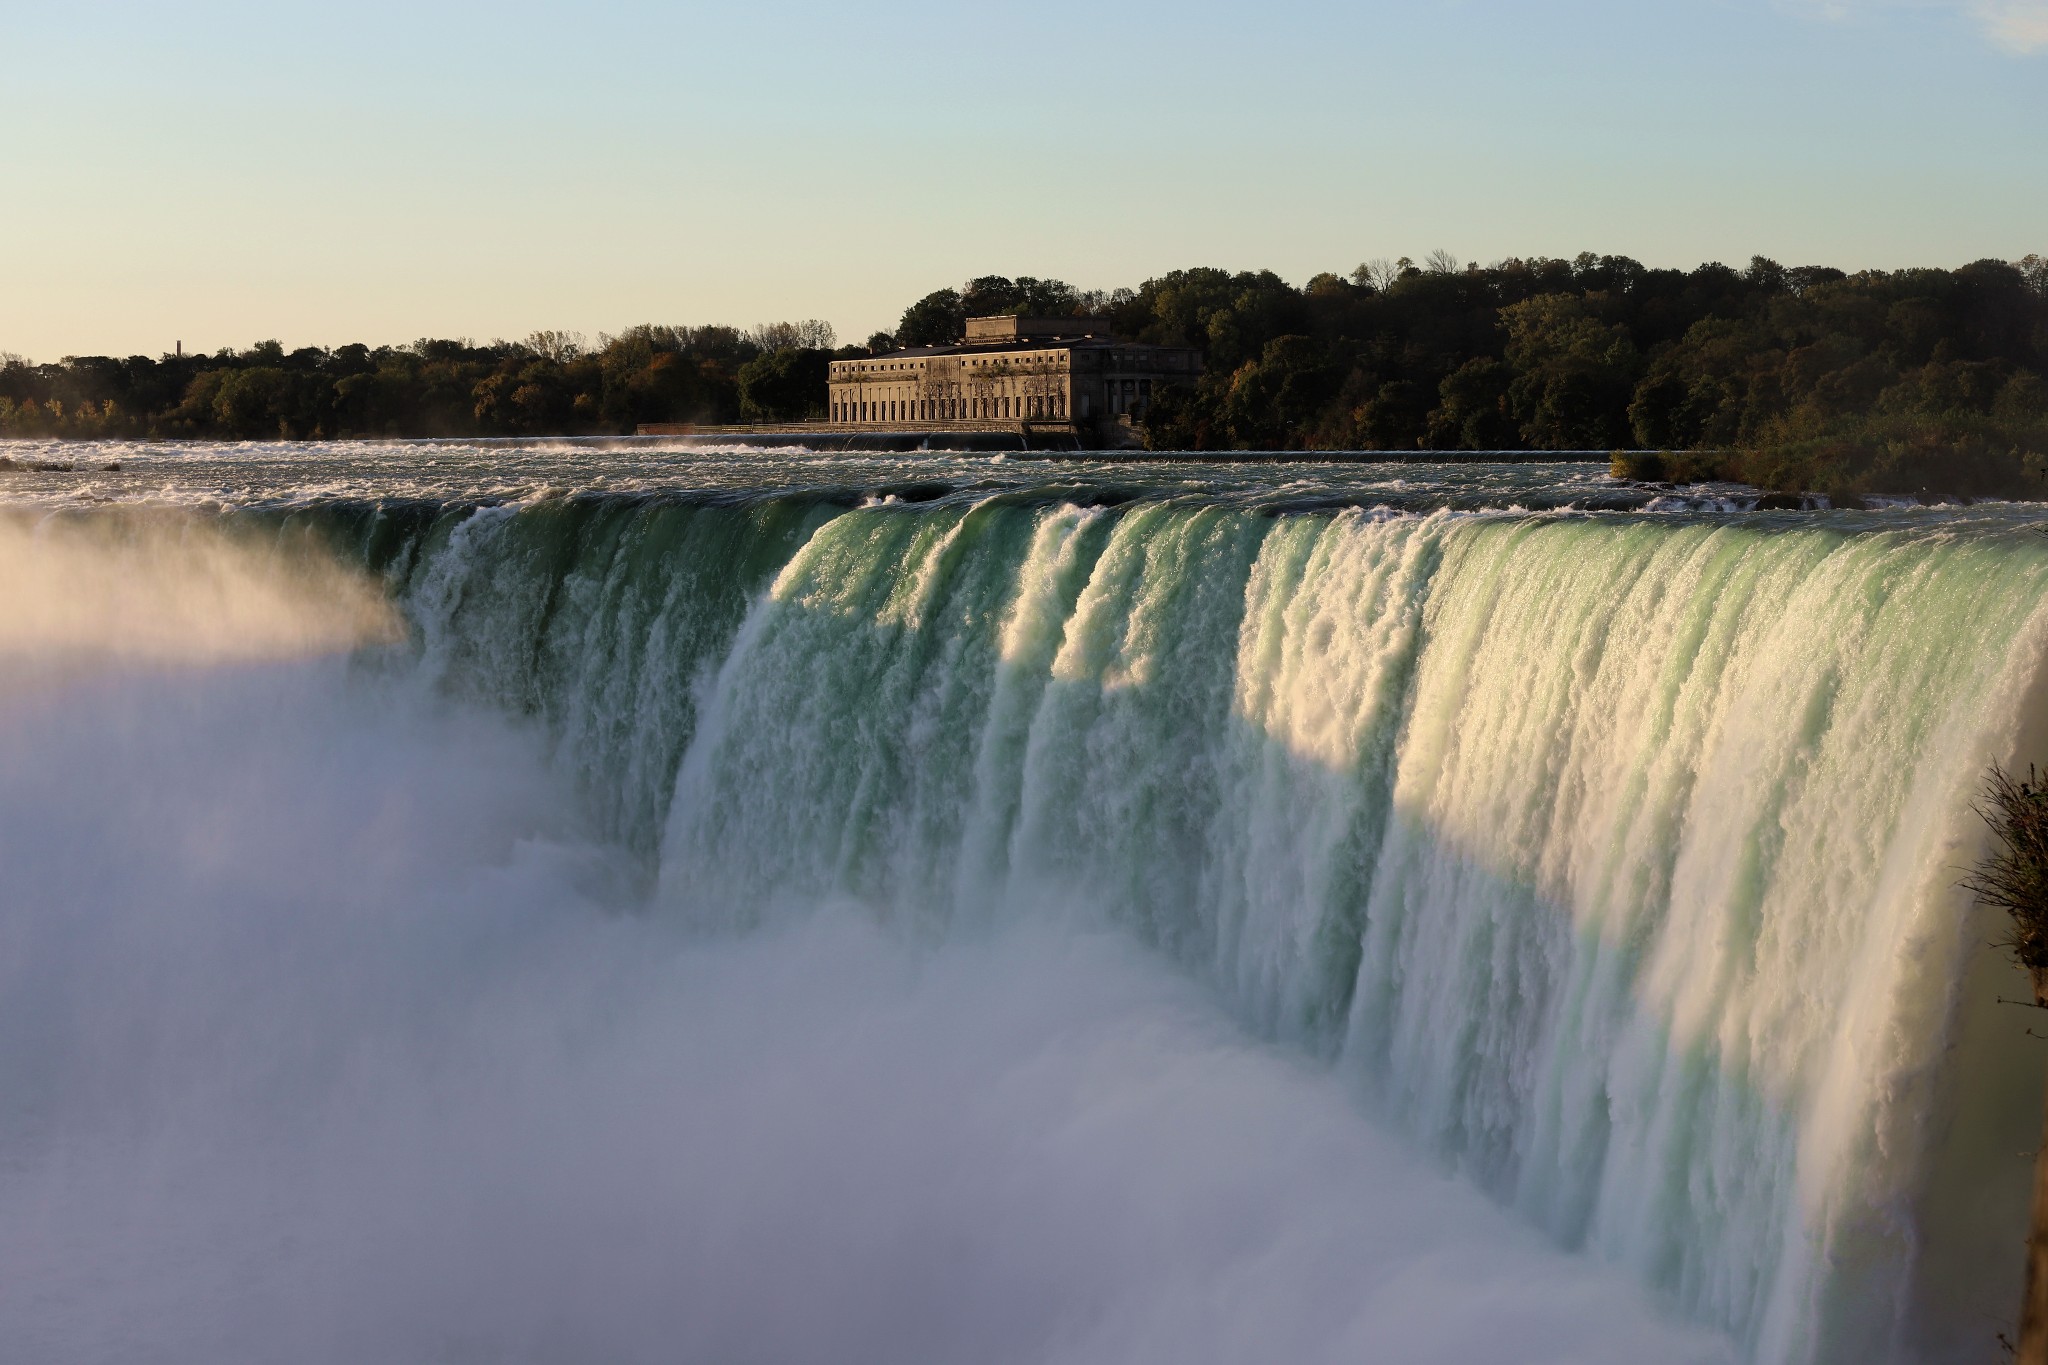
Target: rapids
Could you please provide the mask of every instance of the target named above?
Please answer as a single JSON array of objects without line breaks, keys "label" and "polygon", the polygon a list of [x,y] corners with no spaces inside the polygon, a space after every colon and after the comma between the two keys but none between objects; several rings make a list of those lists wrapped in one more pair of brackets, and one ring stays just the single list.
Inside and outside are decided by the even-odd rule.
[{"label": "rapids", "polygon": [[[1982,839],[1969,805],[1987,763],[2041,758],[2048,551],[2040,508],[1745,513],[1730,490],[1687,502],[1568,470],[1039,465],[983,460],[759,460],[581,452],[507,486],[503,452],[456,452],[426,484],[289,474],[290,449],[209,450],[127,458],[111,505],[84,506],[47,479],[0,510],[0,567],[22,590],[0,614],[0,829],[9,882],[0,1207],[84,1248],[67,1267],[0,1233],[48,1359],[102,1359],[60,1324],[94,1305],[84,1266],[127,1217],[169,1247],[208,1200],[224,1210],[206,1274],[295,1238],[317,1243],[298,1270],[387,1305],[398,1291],[361,1267],[409,1197],[438,1210],[436,1256],[483,1265],[405,1300],[391,1339],[339,1332],[336,1305],[295,1278],[257,1310],[118,1257],[99,1292],[142,1314],[152,1292],[216,1297],[191,1352],[346,1339],[395,1358],[688,1358],[959,1358],[978,1325],[1005,1338],[995,1359],[1277,1358],[1478,1358],[1459,1317],[1566,1360],[1716,1353],[1659,1315],[1698,1323],[1758,1363],[1981,1359],[2011,1320],[2041,1077],[1984,920],[1954,886]],[[822,1302],[811,1334],[721,1304],[786,1263]],[[574,1260],[511,1253],[555,1224],[609,1280],[580,1299],[557,1285]],[[567,1174],[527,1132],[563,1124],[552,1095],[606,1123],[562,1140],[607,1173]],[[141,1188],[146,1217],[78,1196],[67,1164]],[[198,1135],[232,1148],[246,1123],[259,1176],[216,1169]],[[834,1160],[901,1207],[850,1209]],[[633,1207],[725,1234],[728,1259]],[[838,1155],[791,1136],[813,1121],[845,1130]],[[656,1310],[668,1257],[692,1314]],[[1405,1316],[1391,1287],[1426,1273],[1430,1287]],[[1085,1286],[1057,1265],[1091,1239]],[[1591,1327],[1543,1308],[1600,1303]],[[451,1177],[461,1145],[490,1169]]]}]

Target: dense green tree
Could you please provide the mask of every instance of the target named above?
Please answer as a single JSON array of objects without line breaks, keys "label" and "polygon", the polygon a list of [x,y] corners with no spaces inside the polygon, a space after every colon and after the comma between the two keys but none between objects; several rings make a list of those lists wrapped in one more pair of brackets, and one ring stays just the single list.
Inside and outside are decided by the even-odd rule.
[{"label": "dense green tree", "polygon": [[811,420],[823,416],[830,353],[809,348],[790,348],[755,357],[739,369],[737,381],[742,419],[763,422]]},{"label": "dense green tree", "polygon": [[1300,434],[1337,392],[1345,373],[1325,344],[1307,336],[1289,335],[1276,338],[1266,344],[1259,360],[1248,362],[1233,373],[1223,396],[1221,418],[1238,448],[1284,449],[1300,443]]},{"label": "dense green tree", "polygon": [[1609,449],[1627,443],[1626,408],[1635,386],[1640,357],[1624,326],[1603,321],[1601,296],[1541,295],[1501,310],[1508,335],[1507,360],[1516,372],[1508,391],[1510,409],[1526,442],[1533,448],[1555,450]]},{"label": "dense green tree", "polygon": [[920,347],[953,344],[964,334],[966,308],[960,291],[949,288],[935,291],[910,306],[903,314],[893,340],[902,347]]},{"label": "dense green tree", "polygon": [[1514,448],[1519,434],[1509,409],[1508,398],[1513,372],[1505,362],[1488,357],[1478,357],[1465,362],[1442,380],[1439,386],[1439,404],[1426,420],[1425,444],[1435,449],[1494,450]]}]

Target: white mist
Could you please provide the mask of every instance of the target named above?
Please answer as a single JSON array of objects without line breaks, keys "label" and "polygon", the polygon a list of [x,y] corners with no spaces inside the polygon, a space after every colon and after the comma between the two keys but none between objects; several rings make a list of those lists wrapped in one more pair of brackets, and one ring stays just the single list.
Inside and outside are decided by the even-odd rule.
[{"label": "white mist", "polygon": [[703,939],[633,898],[641,869],[590,837],[533,736],[321,653],[325,636],[299,650],[214,648],[203,658],[130,658],[0,700],[0,1357],[62,1365],[247,1361],[374,1362],[1433,1361],[1719,1361],[1727,1344],[1670,1324],[1615,1271],[1553,1250],[1535,1231],[1364,1121],[1332,1075],[1246,1037],[1208,993],[1120,935],[1032,923],[921,947],[840,906],[743,939]]}]

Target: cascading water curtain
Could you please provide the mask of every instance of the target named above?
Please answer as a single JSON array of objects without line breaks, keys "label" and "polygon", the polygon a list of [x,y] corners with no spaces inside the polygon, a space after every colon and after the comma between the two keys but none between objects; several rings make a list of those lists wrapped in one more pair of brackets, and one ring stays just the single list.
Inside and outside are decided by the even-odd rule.
[{"label": "cascading water curtain", "polygon": [[[1614,1260],[1772,1363],[1971,1355],[2017,1279],[2016,1208],[1961,1226],[1935,1205],[1964,1150],[1972,1087],[2014,1062],[1971,1029],[1982,944],[1954,882],[1977,837],[1967,805],[1985,763],[2013,754],[2048,639],[2048,542],[2018,532],[1866,531],[1633,517],[1271,515],[1192,500],[1092,509],[1000,497],[975,506],[536,509],[450,516],[423,540],[404,591],[437,677],[541,717],[620,831],[658,852],[661,904],[710,928],[738,930],[830,900],[859,901],[914,935],[964,934],[1021,914],[1120,924],[1213,982],[1251,1024],[1346,1069],[1368,1102],[1566,1244]],[[2019,1163],[1973,1177],[1978,1188],[2025,1187]]]}]

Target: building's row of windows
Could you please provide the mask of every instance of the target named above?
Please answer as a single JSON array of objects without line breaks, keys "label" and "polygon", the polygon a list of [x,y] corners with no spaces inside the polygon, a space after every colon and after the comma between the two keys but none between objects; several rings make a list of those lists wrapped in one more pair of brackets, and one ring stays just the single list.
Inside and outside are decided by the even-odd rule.
[{"label": "building's row of windows", "polygon": [[[1066,357],[1047,353],[1020,354],[1013,354],[983,358],[963,357],[957,362],[964,367],[1018,366],[1030,370],[1038,370],[1050,365],[1056,369]],[[901,371],[923,371],[925,362],[850,362],[832,362],[831,371],[835,379],[844,374],[862,374]]]},{"label": "building's row of windows", "polygon": [[[1065,419],[1068,415],[1066,395],[1056,393],[1045,395],[1004,395],[873,401],[837,400],[830,405],[831,420],[846,422],[937,420]],[[1151,378],[1112,378],[1106,383],[1108,410],[1114,414],[1140,414],[1150,403],[1153,387]],[[1089,416],[1086,396],[1079,401],[1079,416]]]},{"label": "building's row of windows", "polygon": [[1067,415],[1066,398],[1061,394],[882,401],[844,401],[831,404],[831,420],[845,422],[936,420],[1064,419]]},{"label": "building's row of windows", "polygon": [[[1104,354],[1101,367],[1114,372],[1128,369],[1184,371],[1190,368],[1190,357],[1184,353],[1171,351],[1153,352],[1110,351]],[[1070,357],[1067,353],[1008,353],[989,357],[957,357],[957,364],[968,368],[1016,367],[1026,372],[1041,372],[1048,366],[1062,374]],[[924,372],[928,362],[847,362],[832,362],[833,379],[881,372]]]}]

